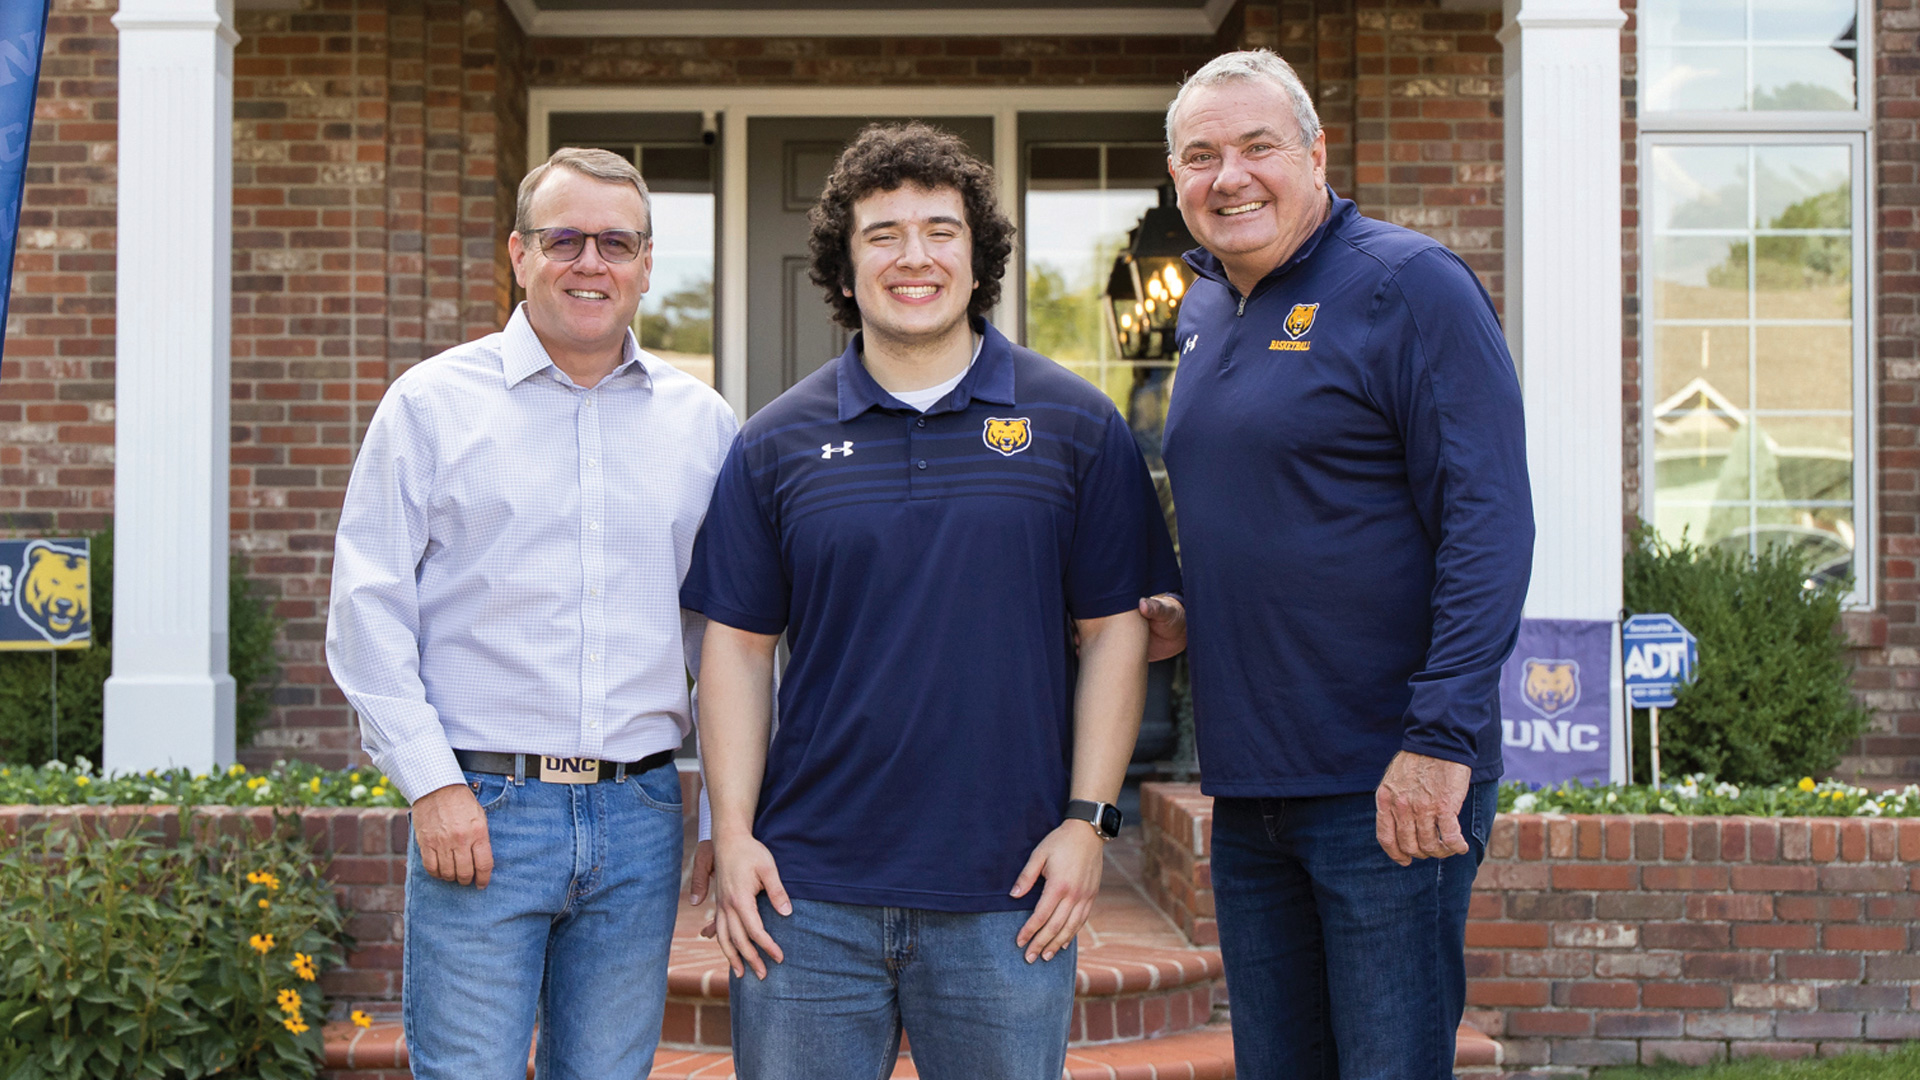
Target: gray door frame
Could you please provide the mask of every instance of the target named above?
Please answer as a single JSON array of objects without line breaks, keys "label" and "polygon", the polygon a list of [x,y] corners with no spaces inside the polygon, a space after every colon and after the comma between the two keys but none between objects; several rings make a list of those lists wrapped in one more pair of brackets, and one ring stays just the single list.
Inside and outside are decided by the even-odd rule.
[{"label": "gray door frame", "polygon": [[[747,412],[747,300],[744,275],[747,264],[747,118],[759,116],[864,116],[879,112],[935,118],[943,116],[991,116],[994,120],[994,161],[1003,204],[1011,210],[1020,204],[1019,116],[1024,113],[1163,111],[1173,95],[1170,86],[1038,87],[1023,86],[717,87],[660,88],[604,87],[533,88],[529,92],[528,142],[530,163],[544,160],[551,112],[700,112],[711,116],[721,150],[719,204],[721,241],[716,256],[717,375],[721,393],[741,417]],[[1020,331],[1024,306],[1024,280],[1018,273],[1009,273],[993,321],[1012,335]]]}]

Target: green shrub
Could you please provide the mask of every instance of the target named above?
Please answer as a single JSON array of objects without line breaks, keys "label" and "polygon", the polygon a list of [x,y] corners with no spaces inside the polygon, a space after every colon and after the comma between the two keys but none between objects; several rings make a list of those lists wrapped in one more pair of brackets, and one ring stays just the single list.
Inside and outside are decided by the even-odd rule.
[{"label": "green shrub", "polygon": [[[63,650],[58,654],[59,736],[58,756],[64,760],[84,757],[97,760],[101,757],[104,683],[111,672],[113,535],[111,528],[91,536],[90,580],[94,645],[85,650]],[[236,682],[236,742],[245,747],[271,708],[279,667],[273,645],[280,625],[268,602],[246,577],[244,561],[235,554],[229,568],[229,669]],[[0,652],[0,761],[19,763],[43,762],[55,757],[50,711],[51,663],[44,652]]]},{"label": "green shrub", "polygon": [[[317,1075],[325,1002],[316,978],[319,969],[339,962],[345,946],[344,919],[314,851],[299,836],[297,818],[277,818],[272,836],[220,834],[170,843],[151,829],[114,838],[93,825],[39,825],[0,850],[0,1060],[0,1073],[10,1080],[240,1076],[276,1080]],[[210,832],[197,819],[182,817],[181,836]]]},{"label": "green shrub", "polygon": [[[1624,568],[1624,600],[1628,613],[1670,613],[1698,637],[1700,656],[1695,683],[1679,688],[1676,707],[1660,711],[1662,770],[1667,777],[1699,772],[1738,785],[1782,783],[1830,769],[1871,718],[1853,697],[1845,643],[1837,632],[1845,582],[1813,583],[1802,557],[1785,548],[1771,548],[1755,558],[1743,553],[1663,541],[1644,525],[1634,535]],[[1649,766],[1644,719],[1635,718],[1635,778],[1647,778]]]}]

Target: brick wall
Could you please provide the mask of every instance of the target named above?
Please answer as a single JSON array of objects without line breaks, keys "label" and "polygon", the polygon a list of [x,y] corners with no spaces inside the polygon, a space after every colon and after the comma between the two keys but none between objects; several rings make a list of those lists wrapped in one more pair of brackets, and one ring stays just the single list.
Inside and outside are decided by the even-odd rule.
[{"label": "brick wall", "polygon": [[[1468,1021],[1502,1042],[1507,1069],[1589,1067],[1670,1060],[1697,1063],[1747,1056],[1806,1057],[1859,1046],[1920,1038],[1920,960],[1913,926],[1920,915],[1920,820],[1708,818],[1510,815],[1496,819],[1475,888],[1468,929]],[[1210,872],[1211,801],[1195,785],[1155,784],[1142,788],[1144,878],[1153,898],[1198,941],[1216,941]]]}]

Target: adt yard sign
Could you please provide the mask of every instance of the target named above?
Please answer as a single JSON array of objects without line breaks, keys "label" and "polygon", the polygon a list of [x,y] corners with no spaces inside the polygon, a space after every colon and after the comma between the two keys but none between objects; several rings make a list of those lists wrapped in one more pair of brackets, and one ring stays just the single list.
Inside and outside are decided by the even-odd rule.
[{"label": "adt yard sign", "polygon": [[1691,681],[1698,656],[1697,639],[1671,616],[1664,614],[1640,614],[1627,619],[1622,629],[1623,677],[1629,705],[1634,708],[1667,708],[1677,704],[1672,690],[1679,684]]}]

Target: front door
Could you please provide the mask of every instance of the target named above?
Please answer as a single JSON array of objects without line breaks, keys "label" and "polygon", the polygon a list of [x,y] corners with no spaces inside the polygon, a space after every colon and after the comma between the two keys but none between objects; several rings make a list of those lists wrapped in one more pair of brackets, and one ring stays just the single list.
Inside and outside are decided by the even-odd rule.
[{"label": "front door", "polygon": [[[845,349],[850,333],[833,322],[821,288],[808,280],[808,210],[814,205],[841,150],[868,124],[887,117],[757,117],[748,120],[747,405],[753,413]],[[961,137],[980,160],[992,161],[992,117],[943,117],[930,122]]]}]

